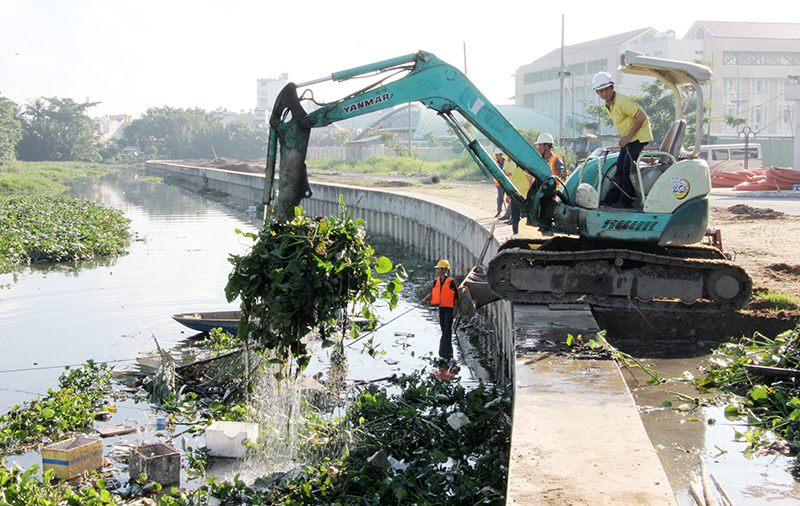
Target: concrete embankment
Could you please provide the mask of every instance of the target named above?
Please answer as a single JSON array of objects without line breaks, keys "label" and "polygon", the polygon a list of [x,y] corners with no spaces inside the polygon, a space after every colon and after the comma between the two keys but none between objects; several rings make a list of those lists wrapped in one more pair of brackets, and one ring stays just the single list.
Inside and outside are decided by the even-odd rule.
[{"label": "concrete embankment", "polygon": [[[574,359],[556,352],[569,334],[589,336],[599,330],[587,308],[547,308],[499,301],[488,306],[485,314],[494,332],[480,347],[491,359],[497,384],[514,384],[515,394],[507,503],[531,505],[675,505],[675,501],[665,474],[645,432],[635,404],[615,362],[596,358]],[[483,257],[484,265],[497,251],[501,241],[511,234],[507,226],[494,236],[490,232],[496,221],[486,213],[469,206],[440,199],[399,194],[384,190],[311,182],[313,197],[302,203],[309,214],[326,215],[340,212],[340,199],[351,209],[355,208],[354,217],[363,219],[368,232],[386,236],[432,261],[445,256],[452,262],[454,274],[464,274]],[[148,170],[157,175],[169,175],[196,189],[214,190],[230,195],[230,203],[244,207],[261,203],[264,175],[184,166],[166,162],[147,162]]]}]

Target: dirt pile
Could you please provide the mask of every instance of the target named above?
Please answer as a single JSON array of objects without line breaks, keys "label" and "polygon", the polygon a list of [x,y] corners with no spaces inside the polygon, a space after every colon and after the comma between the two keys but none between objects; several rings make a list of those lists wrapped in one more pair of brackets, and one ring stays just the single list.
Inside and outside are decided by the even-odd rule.
[{"label": "dirt pile", "polygon": [[731,253],[734,261],[745,269],[751,277],[756,287],[765,287],[800,297],[800,217],[786,214],[770,209],[759,209],[742,204],[738,204],[727,208],[715,207],[711,210],[712,226],[722,231],[723,249]]},{"label": "dirt pile", "polygon": [[754,208],[744,204],[737,204],[726,209],[726,211],[735,216],[743,219],[752,220],[758,220],[762,219],[767,220],[779,219],[787,216],[785,213],[773,210],[774,209]]},{"label": "dirt pile", "polygon": [[232,171],[255,173],[264,173],[264,167],[254,163],[249,163],[237,160],[231,160],[224,158],[218,158],[214,160],[183,160],[178,163],[199,167],[206,167]]}]

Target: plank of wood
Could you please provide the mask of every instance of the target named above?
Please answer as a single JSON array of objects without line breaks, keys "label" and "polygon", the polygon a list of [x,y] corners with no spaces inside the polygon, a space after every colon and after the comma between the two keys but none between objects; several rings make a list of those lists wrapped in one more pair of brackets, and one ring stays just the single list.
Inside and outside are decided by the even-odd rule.
[{"label": "plank of wood", "polygon": [[96,429],[100,436],[104,438],[109,437],[134,433],[138,430],[136,428],[125,425],[121,425],[117,426],[100,428]]},{"label": "plank of wood", "polygon": [[774,367],[751,365],[747,364],[743,367],[749,372],[763,376],[784,377],[800,377],[800,370],[791,369]]}]

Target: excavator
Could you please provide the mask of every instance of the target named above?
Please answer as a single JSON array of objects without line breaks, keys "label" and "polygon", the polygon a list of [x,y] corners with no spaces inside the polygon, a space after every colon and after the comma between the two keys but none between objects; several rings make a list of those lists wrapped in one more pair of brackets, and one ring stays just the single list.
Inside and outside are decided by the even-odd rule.
[{"label": "excavator", "polygon": [[[675,93],[675,120],[662,143],[654,150],[645,150],[630,171],[636,194],[632,208],[613,208],[599,205],[613,183],[619,148],[596,149],[565,181],[558,178],[539,154],[461,71],[427,52],[418,52],[334,73],[327,77],[301,84],[288,83],[278,95],[270,119],[265,190],[265,214],[273,202],[276,165],[280,159],[280,175],[273,213],[276,219],[290,219],[302,199],[311,196],[305,160],[311,130],[350,118],[416,101],[438,112],[488,178],[494,178],[520,207],[522,217],[544,234],[538,238],[513,237],[502,244],[486,271],[481,273],[495,297],[522,303],[581,303],[607,308],[621,307],[670,312],[689,310],[720,311],[744,308],[752,295],[752,282],[745,270],[731,262],[720,249],[702,243],[708,229],[710,180],[708,164],[698,157],[702,138],[699,134],[692,151],[682,148],[687,122],[682,117],[682,90],[692,88],[697,97],[696,132],[702,132],[703,104],[701,84],[711,78],[711,69],[701,64],[657,58],[628,50],[620,55],[619,72],[656,77]],[[467,121],[535,180],[524,198],[463,122]],[[355,93],[307,112],[302,102],[314,100],[308,88],[318,83],[331,80],[338,82],[367,77],[371,82]]]}]

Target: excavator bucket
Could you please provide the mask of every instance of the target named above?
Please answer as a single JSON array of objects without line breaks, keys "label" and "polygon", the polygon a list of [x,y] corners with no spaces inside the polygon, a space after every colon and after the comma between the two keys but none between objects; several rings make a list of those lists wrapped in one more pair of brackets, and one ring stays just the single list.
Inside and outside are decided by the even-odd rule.
[{"label": "excavator bucket", "polygon": [[276,160],[279,151],[280,158],[279,187],[273,215],[278,221],[289,221],[294,215],[294,208],[300,205],[301,199],[311,197],[312,193],[309,185],[305,160],[310,136],[310,129],[303,126],[302,121],[306,114],[298,98],[295,83],[288,83],[280,93],[270,119],[270,140],[268,152],[265,188],[265,202],[267,210],[272,202]]},{"label": "excavator bucket", "polygon": [[[500,300],[500,297],[491,290],[487,281],[486,273],[480,264],[472,268],[460,285],[459,290],[462,295],[461,299],[462,303],[462,314],[470,316],[474,314],[475,310],[490,303]],[[466,289],[468,296],[463,295],[462,289]]]}]

